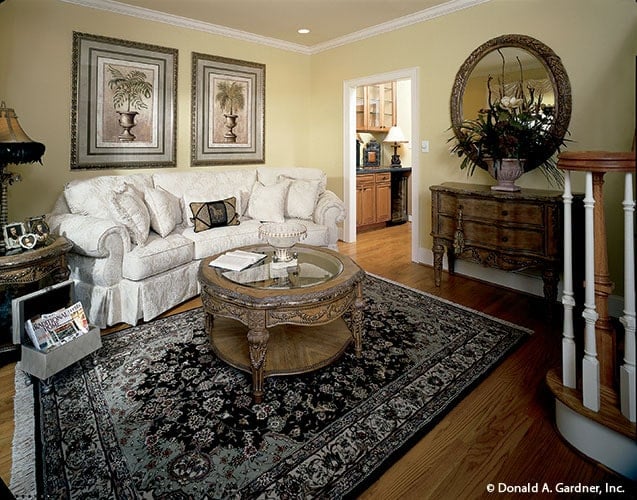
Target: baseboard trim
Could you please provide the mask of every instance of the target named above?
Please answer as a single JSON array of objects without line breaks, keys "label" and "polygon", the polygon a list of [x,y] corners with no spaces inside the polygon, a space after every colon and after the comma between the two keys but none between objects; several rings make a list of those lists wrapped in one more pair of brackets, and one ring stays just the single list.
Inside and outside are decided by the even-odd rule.
[{"label": "baseboard trim", "polygon": [[[457,260],[455,264],[455,273],[504,287],[516,290],[536,296],[543,297],[543,281],[541,276],[525,272],[508,272],[497,269],[486,267],[472,262]],[[617,318],[623,316],[623,308],[624,302],[623,297],[615,295],[611,295],[608,300],[609,312],[610,316]],[[418,262],[424,264],[433,266],[433,253],[431,249],[420,247],[418,253]],[[561,299],[563,286],[560,278],[558,285],[558,300]],[[443,270],[448,271],[448,261],[446,255],[443,258]]]}]

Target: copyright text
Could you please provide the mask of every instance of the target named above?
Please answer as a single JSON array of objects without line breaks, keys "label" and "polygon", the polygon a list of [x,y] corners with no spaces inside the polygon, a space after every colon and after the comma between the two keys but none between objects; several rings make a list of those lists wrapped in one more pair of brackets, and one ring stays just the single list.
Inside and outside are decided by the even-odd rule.
[{"label": "copyright text", "polygon": [[486,489],[487,493],[515,493],[522,494],[527,493],[531,494],[540,493],[563,493],[568,494],[572,493],[585,494],[594,494],[599,495],[611,493],[621,494],[625,492],[623,485],[616,485],[607,483],[591,485],[579,483],[570,484],[560,482],[553,484],[539,482],[516,485],[500,482],[487,484]]}]

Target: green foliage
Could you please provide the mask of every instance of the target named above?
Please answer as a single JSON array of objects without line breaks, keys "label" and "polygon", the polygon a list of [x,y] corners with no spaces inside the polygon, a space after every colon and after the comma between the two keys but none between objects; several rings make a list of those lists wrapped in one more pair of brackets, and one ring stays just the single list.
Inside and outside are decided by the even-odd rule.
[{"label": "green foliage", "polygon": [[552,137],[553,121],[552,107],[543,106],[541,94],[536,95],[535,90],[530,85],[525,93],[523,73],[520,61],[520,82],[513,96],[505,95],[504,84],[504,57],[499,50],[503,63],[503,70],[498,89],[498,95],[494,98],[491,86],[494,77],[490,76],[487,81],[488,97],[488,109],[481,109],[476,119],[463,121],[460,126],[458,137],[454,136],[448,141],[456,141],[450,151],[462,158],[460,169],[468,169],[468,175],[472,175],[477,167],[486,169],[487,161],[508,158],[523,159],[525,173],[539,167],[551,183],[561,186],[563,182],[562,175],[556,166],[556,154],[564,144],[564,140],[559,141],[559,145],[556,153],[547,156],[546,145]]},{"label": "green foliage", "polygon": [[236,81],[220,81],[217,85],[217,93],[215,97],[216,101],[222,110],[228,114],[233,115],[235,111],[242,110],[245,105],[245,93],[244,84]]},{"label": "green foliage", "polygon": [[152,83],[146,81],[146,76],[143,72],[136,70],[131,70],[128,74],[124,75],[120,70],[109,65],[108,68],[113,78],[108,83],[110,89],[113,90],[113,104],[116,109],[125,106],[128,113],[132,108],[137,109],[146,109],[147,106],[143,98],[149,99],[152,95],[153,88]]}]

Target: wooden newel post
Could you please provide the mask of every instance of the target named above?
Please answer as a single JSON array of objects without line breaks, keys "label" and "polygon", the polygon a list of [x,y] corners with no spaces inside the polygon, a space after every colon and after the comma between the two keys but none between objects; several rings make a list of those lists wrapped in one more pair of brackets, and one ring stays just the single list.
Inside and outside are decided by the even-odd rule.
[{"label": "wooden newel post", "polygon": [[[592,209],[592,228],[587,224],[586,231],[594,231],[594,236],[586,234],[586,246],[592,244],[593,248],[586,248],[587,262],[594,266],[594,305],[588,304],[585,313],[587,324],[595,312],[597,316],[595,323],[595,346],[592,346],[592,353],[596,352],[599,365],[599,384],[617,390],[616,371],[617,366],[616,353],[616,335],[608,311],[608,298],[614,288],[609,276],[603,190],[605,173],[614,172],[630,173],[635,169],[635,153],[615,152],[595,152],[569,152],[560,154],[558,165],[561,170],[587,172],[587,188],[592,179],[592,199],[588,199],[588,208],[585,201],[585,209]],[[594,255],[594,263],[589,262],[589,255]],[[590,293],[590,283],[586,283],[587,289]],[[588,282],[591,276],[587,276]]]}]

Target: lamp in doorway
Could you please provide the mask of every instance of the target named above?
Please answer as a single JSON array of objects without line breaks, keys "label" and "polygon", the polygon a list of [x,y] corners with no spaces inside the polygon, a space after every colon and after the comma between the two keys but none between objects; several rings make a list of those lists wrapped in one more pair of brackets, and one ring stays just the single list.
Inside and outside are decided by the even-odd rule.
[{"label": "lamp in doorway", "polygon": [[[8,223],[8,210],[7,189],[9,185],[21,180],[20,175],[5,170],[8,165],[40,162],[45,150],[44,144],[32,140],[21,127],[16,116],[14,109],[6,107],[3,100],[0,104],[0,225],[0,229]],[[5,242],[0,240],[0,254],[5,252]]]},{"label": "lamp in doorway", "polygon": [[389,131],[383,142],[388,143],[393,143],[392,146],[395,149],[391,158],[391,167],[401,167],[401,161],[397,151],[401,143],[406,143],[408,142],[405,138],[403,131],[397,126],[392,126]]}]

